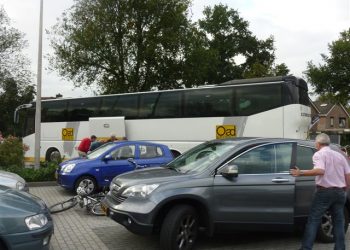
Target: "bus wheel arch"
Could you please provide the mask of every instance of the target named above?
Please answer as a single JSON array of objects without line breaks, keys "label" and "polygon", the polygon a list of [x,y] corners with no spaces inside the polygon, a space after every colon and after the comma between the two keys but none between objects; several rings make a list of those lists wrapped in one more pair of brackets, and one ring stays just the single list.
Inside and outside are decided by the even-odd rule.
[{"label": "bus wheel arch", "polygon": [[49,148],[46,152],[45,156],[45,160],[49,162],[60,162],[61,158],[61,155],[58,149],[54,147]]},{"label": "bus wheel arch", "polygon": [[170,150],[174,158],[178,157],[178,156],[182,154],[178,151],[174,149],[172,149]]}]

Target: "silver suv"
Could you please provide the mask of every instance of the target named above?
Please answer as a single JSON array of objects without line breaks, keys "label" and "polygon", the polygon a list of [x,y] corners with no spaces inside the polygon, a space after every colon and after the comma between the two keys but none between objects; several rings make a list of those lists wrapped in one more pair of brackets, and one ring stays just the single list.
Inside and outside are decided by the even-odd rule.
[{"label": "silver suv", "polygon": [[[298,227],[302,227],[306,221],[315,187],[314,177],[294,177],[289,174],[290,168],[296,165],[301,169],[313,169],[312,156],[316,150],[312,141],[285,139],[240,138],[232,140],[215,140],[201,144],[180,156],[165,166],[156,168],[137,171],[115,177],[110,186],[110,190],[103,203],[106,208],[108,216],[125,227],[130,231],[139,234],[160,233],[161,249],[191,249],[195,242],[199,228],[203,228],[210,235],[217,231],[221,232],[234,230],[287,231],[292,231]],[[318,235],[319,239],[324,242],[333,242],[332,221],[329,214],[325,214]],[[349,222],[350,202],[348,193],[348,199],[344,210],[347,230]],[[332,145],[332,149],[340,151],[337,147]]]}]

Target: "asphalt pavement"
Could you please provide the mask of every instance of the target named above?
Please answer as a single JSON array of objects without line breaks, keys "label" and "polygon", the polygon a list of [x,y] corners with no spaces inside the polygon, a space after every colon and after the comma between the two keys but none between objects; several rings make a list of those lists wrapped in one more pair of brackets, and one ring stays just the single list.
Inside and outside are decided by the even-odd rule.
[{"label": "asphalt pavement", "polygon": [[[107,249],[114,250],[147,250],[160,249],[158,236],[141,236],[135,235],[129,232],[122,226],[113,221],[107,217],[91,215],[78,206],[66,211],[52,215],[54,222],[55,229],[54,234],[51,240],[50,250],[63,250],[98,249],[103,250]],[[294,233],[270,233],[246,232],[244,233],[234,233],[222,235],[217,235],[213,237],[200,236],[195,249],[212,250],[227,250],[231,249],[248,250],[294,250],[298,249],[300,245],[301,235]],[[40,186],[38,187],[30,187],[30,192],[44,200],[48,206],[67,199],[75,195],[59,186]],[[314,250],[333,250],[333,244],[329,244],[315,243]],[[347,244],[347,250],[350,250],[350,234],[349,230],[346,236]]]}]

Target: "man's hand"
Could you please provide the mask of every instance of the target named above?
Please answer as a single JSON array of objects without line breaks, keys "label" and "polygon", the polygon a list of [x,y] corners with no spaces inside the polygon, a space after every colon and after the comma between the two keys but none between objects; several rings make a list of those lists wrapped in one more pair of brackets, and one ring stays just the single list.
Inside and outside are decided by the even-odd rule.
[{"label": "man's hand", "polygon": [[301,175],[301,171],[296,165],[294,169],[290,169],[290,174],[295,177],[300,176]]}]

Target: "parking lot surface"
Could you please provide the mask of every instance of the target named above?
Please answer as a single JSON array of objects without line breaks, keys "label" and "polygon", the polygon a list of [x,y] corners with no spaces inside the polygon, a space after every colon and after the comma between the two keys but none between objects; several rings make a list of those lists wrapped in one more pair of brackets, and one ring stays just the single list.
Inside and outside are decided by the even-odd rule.
[{"label": "parking lot surface", "polygon": [[[52,215],[55,227],[55,231],[51,241],[51,250],[57,250],[62,249],[66,250],[89,249],[117,249],[147,250],[160,249],[158,236],[141,236],[135,235],[129,232],[120,225],[106,217],[96,216],[89,214],[83,209],[77,206],[69,210]],[[294,233],[267,233],[251,232],[249,233],[235,233],[223,235],[217,235],[214,237],[206,237],[204,234],[200,236],[195,249],[212,250],[227,250],[231,249],[254,250],[277,250],[281,249],[292,250],[298,249],[300,245],[301,235]],[[74,194],[58,186],[46,186],[44,187],[31,187],[30,192],[44,200],[48,206],[67,199]],[[333,249],[333,244],[327,244],[315,243],[314,249],[319,250],[329,250]],[[346,234],[347,246],[347,250],[350,250],[350,232]]]}]

